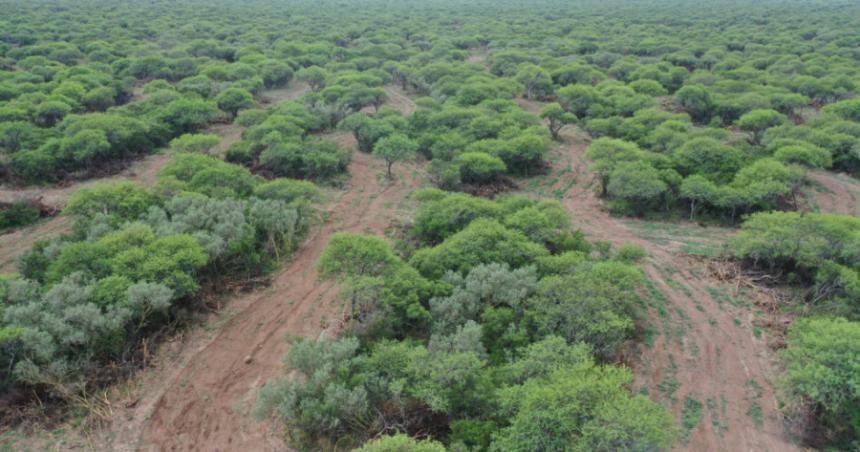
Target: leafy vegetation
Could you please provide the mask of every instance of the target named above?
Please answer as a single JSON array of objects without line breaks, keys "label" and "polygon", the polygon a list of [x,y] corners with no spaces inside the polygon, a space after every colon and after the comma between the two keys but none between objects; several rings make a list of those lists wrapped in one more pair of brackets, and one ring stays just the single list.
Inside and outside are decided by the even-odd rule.
[{"label": "leafy vegetation", "polygon": [[[558,153],[578,161],[578,140],[588,136],[586,159],[609,209],[618,214],[744,224],[730,246],[737,259],[801,290],[803,318],[789,331],[782,385],[788,408],[805,410],[825,428],[820,445],[857,449],[856,338],[860,292],[858,219],[798,213],[809,169],[860,176],[859,6],[848,0],[728,2],[585,0],[573,8],[557,0],[385,1],[376,0],[206,1],[0,1],[0,181],[4,186],[59,184],[116,172],[133,160],[168,149],[170,158],[151,189],[128,182],[96,184],[75,192],[65,210],[72,227],[64,236],[39,241],[19,259],[19,274],[0,280],[0,386],[72,401],[137,366],[138,347],[174,324],[225,281],[257,277],[293,251],[313,218],[320,184],[345,185],[352,145],[386,164],[389,179],[408,161],[424,162],[434,188],[413,194],[419,209],[394,248],[379,237],[336,233],[318,263],[321,276],[342,282],[350,322],[343,338],[296,342],[285,362],[295,379],[282,378],[265,389],[261,413],[283,421],[296,443],[312,449],[409,450],[653,450],[670,448],[679,435],[662,408],[628,391],[630,373],[613,365],[621,346],[642,331],[644,293],[662,297],[636,267],[646,254],[641,248],[593,246],[571,227],[569,214],[559,203],[506,195],[487,200],[464,193],[498,194],[526,178],[547,173]],[[31,203],[0,204],[0,231],[26,226],[44,214]],[[681,426],[692,430],[717,402],[686,394]],[[678,378],[669,373],[656,389],[680,402]],[[759,424],[763,408],[755,399],[748,411]],[[569,186],[551,184],[556,199],[564,199]],[[697,244],[700,254],[716,255],[717,245]]]},{"label": "leafy vegetation", "polygon": [[[343,297],[349,303],[351,323],[343,339],[298,340],[284,359],[287,372],[299,378],[285,377],[269,384],[261,393],[260,414],[283,422],[296,445],[310,449],[329,444],[357,444],[393,429],[411,434],[422,431],[454,448],[485,450],[533,450],[536,444],[545,444],[548,450],[564,450],[573,443],[584,450],[661,449],[671,446],[677,436],[675,421],[664,408],[626,390],[632,379],[630,371],[610,365],[624,341],[633,337],[635,324],[643,318],[638,292],[645,282],[639,269],[629,261],[640,254],[626,250],[618,261],[590,255],[590,245],[570,228],[569,220],[557,203],[510,196],[494,201],[430,189],[415,194],[422,201],[411,234],[418,248],[405,260],[397,256],[383,239],[363,235],[335,234],[319,261],[321,276],[347,282]],[[369,443],[365,447],[409,443],[404,437]]]},{"label": "leafy vegetation", "polygon": [[216,288],[226,280],[251,277],[266,271],[278,258],[294,250],[313,217],[309,199],[313,186],[287,180],[264,182],[241,168],[200,154],[181,154],[160,172],[158,188],[151,191],[130,182],[97,185],[75,192],[64,213],[74,219],[73,233],[38,242],[19,262],[20,276],[0,281],[0,359],[4,364],[0,376],[3,386],[25,386],[66,401],[84,401],[91,391],[134,368],[140,343],[172,323],[186,310],[202,303],[198,295],[206,287]]},{"label": "leafy vegetation", "polygon": [[786,349],[783,354],[787,369],[780,383],[792,409],[809,411],[825,428],[825,434],[816,441],[850,447],[860,441],[860,425],[858,421],[858,395],[855,390],[860,362],[856,349],[856,338],[860,331],[860,307],[858,303],[858,262],[854,252],[860,231],[860,220],[848,216],[783,212],[753,214],[743,225],[733,244],[733,252],[751,265],[766,268],[772,273],[782,276],[785,281],[805,288],[806,311],[814,317],[797,320],[789,331]]}]

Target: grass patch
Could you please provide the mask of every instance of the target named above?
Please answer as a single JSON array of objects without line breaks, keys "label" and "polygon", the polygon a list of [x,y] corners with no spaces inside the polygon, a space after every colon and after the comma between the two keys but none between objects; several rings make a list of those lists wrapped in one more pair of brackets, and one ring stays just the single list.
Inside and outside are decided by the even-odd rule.
[{"label": "grass patch", "polygon": [[682,423],[684,430],[684,435],[688,440],[690,432],[703,420],[703,403],[689,393],[685,399],[684,406],[682,412]]},{"label": "grass patch", "polygon": [[749,402],[749,406],[747,412],[756,427],[761,428],[763,424],[763,412],[760,401],[762,396],[763,390],[761,386],[755,380],[749,379],[746,384],[746,398]]},{"label": "grass patch", "polygon": [[714,431],[721,436],[722,436],[725,431],[728,428],[722,423],[718,407],[716,403],[711,397],[706,400],[706,405],[708,409],[711,419],[711,424]]},{"label": "grass patch", "polygon": [[669,367],[664,378],[658,383],[657,388],[664,398],[674,405],[678,401],[675,397],[675,393],[680,386],[680,382],[676,379],[677,370],[677,366],[674,361],[673,355],[669,354]]}]

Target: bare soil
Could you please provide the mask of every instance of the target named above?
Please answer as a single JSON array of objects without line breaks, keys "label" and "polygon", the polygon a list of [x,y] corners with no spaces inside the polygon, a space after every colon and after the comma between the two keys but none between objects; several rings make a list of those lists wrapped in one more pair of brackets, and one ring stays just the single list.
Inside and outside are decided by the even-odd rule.
[{"label": "bare soil", "polygon": [[[583,230],[591,240],[605,240],[615,245],[637,244],[649,253],[642,270],[653,283],[653,290],[646,298],[652,329],[645,332],[645,340],[627,351],[624,361],[633,368],[635,375],[634,389],[670,407],[682,421],[687,414],[694,420],[697,402],[700,420],[685,430],[686,439],[677,446],[677,450],[778,451],[797,450],[785,429],[772,385],[778,369],[767,340],[767,333],[756,326],[758,321],[752,307],[745,303],[744,294],[714,279],[697,260],[684,255],[678,242],[649,239],[648,232],[654,229],[679,227],[673,224],[662,225],[635,220],[614,218],[606,212],[597,196],[597,184],[583,156],[588,143],[585,134],[569,126],[563,133],[564,142],[554,150],[552,171],[531,189],[553,192],[570,211],[575,225]],[[717,228],[702,228],[693,224],[682,226],[707,240],[727,236],[730,232]]]}]

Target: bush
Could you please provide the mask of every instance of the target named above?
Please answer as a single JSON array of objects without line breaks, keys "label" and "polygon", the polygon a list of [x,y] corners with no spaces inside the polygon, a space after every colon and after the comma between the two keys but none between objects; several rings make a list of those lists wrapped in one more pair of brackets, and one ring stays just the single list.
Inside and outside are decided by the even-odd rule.
[{"label": "bush", "polygon": [[465,274],[476,265],[494,262],[506,263],[515,268],[534,262],[536,258],[548,254],[545,248],[531,241],[522,233],[506,228],[496,221],[488,219],[477,219],[469,224],[466,228],[449,237],[436,247],[422,249],[415,253],[409,262],[426,277],[436,279],[441,277],[449,270]]},{"label": "bush", "polygon": [[507,170],[505,163],[499,158],[480,152],[466,152],[457,156],[456,161],[460,168],[460,175],[462,182],[480,184],[493,182],[503,173]]},{"label": "bush", "polygon": [[0,206],[0,231],[17,228],[31,224],[39,220],[41,216],[41,212],[40,208],[26,201]]},{"label": "bush", "polygon": [[794,407],[809,407],[836,438],[836,442],[846,444],[860,439],[860,375],[856,370],[860,364],[860,323],[847,321],[841,318],[813,318],[797,320],[789,331],[786,350],[782,353],[786,364],[785,374],[780,380],[780,384]]},{"label": "bush", "polygon": [[170,148],[175,151],[180,152],[185,152],[206,153],[212,148],[216,146],[221,142],[221,138],[216,135],[208,134],[184,134],[177,138],[173,139],[170,143]]}]

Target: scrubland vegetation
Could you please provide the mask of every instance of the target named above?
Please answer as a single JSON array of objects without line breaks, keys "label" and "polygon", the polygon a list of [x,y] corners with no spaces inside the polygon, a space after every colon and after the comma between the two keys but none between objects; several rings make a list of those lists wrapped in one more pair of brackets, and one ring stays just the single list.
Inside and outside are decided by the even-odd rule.
[{"label": "scrubland vegetation", "polygon": [[[673,394],[680,382],[661,382],[664,398],[637,384],[630,352],[652,346],[654,322],[669,323],[664,290],[682,290],[701,313],[701,297],[671,279],[664,248],[658,253],[613,237],[603,243],[577,229],[600,215],[603,222],[624,217],[727,228],[723,256],[793,297],[776,312],[792,321],[779,348],[778,409],[798,443],[814,447],[858,448],[860,434],[860,219],[830,212],[811,213],[807,193],[823,180],[860,177],[860,9],[855,2],[837,0],[694,3],[689,1],[528,2],[231,0],[134,3],[122,0],[6,2],[0,2],[0,233],[29,231],[62,209],[63,233],[27,243],[14,274],[0,276],[0,400],[94,409],[93,397],[146,367],[145,355],[235,285],[266,279],[303,250],[301,244],[320,223],[319,241],[273,293],[318,275],[317,285],[337,285],[340,322],[292,337],[279,376],[253,395],[256,416],[282,428],[290,445],[303,450],[417,451],[664,450],[686,444],[707,413],[716,435],[751,436],[722,428],[718,401],[687,394],[678,417]],[[359,209],[385,210],[386,224],[371,229]],[[558,155],[582,162],[562,185]],[[59,206],[42,203],[41,191],[68,190]],[[156,153],[159,164],[130,175],[130,165]],[[550,179],[554,199],[543,199],[528,188]],[[571,189],[598,206],[579,213]],[[749,406],[750,422],[761,425],[762,407]],[[761,386],[752,378],[749,391],[761,399]],[[281,305],[320,303],[317,299],[289,300]],[[353,219],[337,216],[349,201]],[[731,442],[698,446],[731,447]]]}]

